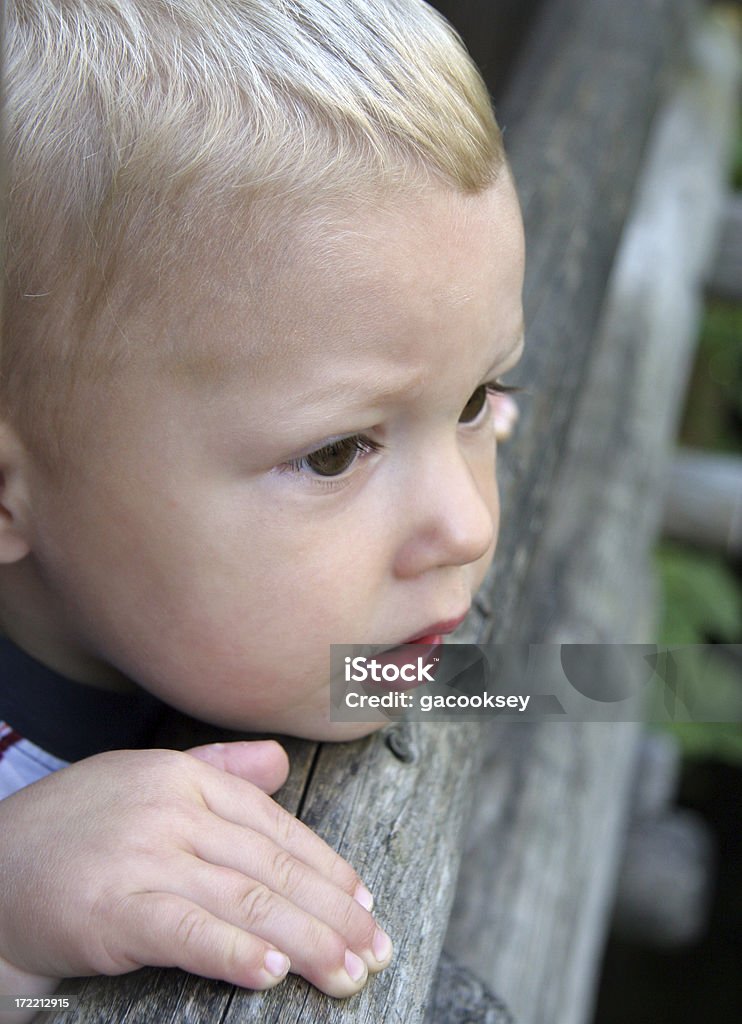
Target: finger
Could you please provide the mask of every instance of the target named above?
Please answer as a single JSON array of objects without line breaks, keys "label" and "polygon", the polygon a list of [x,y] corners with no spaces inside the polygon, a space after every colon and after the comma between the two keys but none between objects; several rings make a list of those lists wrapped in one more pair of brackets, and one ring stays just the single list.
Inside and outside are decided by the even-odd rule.
[{"label": "finger", "polygon": [[277,803],[245,781],[229,774],[204,771],[199,778],[201,796],[209,810],[220,818],[265,835],[289,853],[314,869],[368,909],[373,905],[373,898],[352,867],[309,828],[282,808]]},{"label": "finger", "polygon": [[213,917],[244,930],[286,953],[290,958],[292,972],[299,974],[326,994],[336,997],[346,997],[360,990],[368,979],[368,968],[365,960],[350,948],[344,936],[324,922],[304,911],[260,882],[227,868],[211,865],[190,856],[188,866],[178,865],[178,888],[189,904],[200,906]]},{"label": "finger", "polygon": [[216,743],[190,748],[187,753],[222,770],[238,776],[250,782],[268,794],[274,793],[285,783],[289,772],[289,760],[283,746],[272,740],[265,741],[239,741],[228,743]]},{"label": "finger", "polygon": [[519,416],[519,410],[517,404],[511,396],[506,394],[493,395],[492,402],[495,434],[498,441],[509,440]]},{"label": "finger", "polygon": [[[367,910],[355,899],[304,862],[294,857],[263,834],[214,818],[207,828],[202,828],[191,842],[192,853],[209,865],[232,869],[224,878],[230,889],[227,905],[232,905],[243,890],[245,877],[260,883],[293,905],[316,918],[342,936],[346,946],[361,956],[371,972],[378,972],[389,964],[392,954],[392,943]],[[183,889],[183,872],[178,872],[179,890],[196,902],[203,903],[201,891]],[[282,935],[271,936],[273,942],[281,943]]]},{"label": "finger", "polygon": [[143,892],[129,897],[119,932],[118,949],[112,952],[117,962],[117,970],[104,973],[122,973],[145,965],[177,967],[200,976],[218,979],[246,988],[261,990],[273,987],[285,977],[291,965],[288,957],[256,935],[216,917],[203,908],[177,895],[160,892]]}]

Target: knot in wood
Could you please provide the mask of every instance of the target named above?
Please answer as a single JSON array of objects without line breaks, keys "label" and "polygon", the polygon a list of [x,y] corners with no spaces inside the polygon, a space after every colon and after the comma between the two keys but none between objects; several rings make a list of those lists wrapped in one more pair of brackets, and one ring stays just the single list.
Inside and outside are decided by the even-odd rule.
[{"label": "knot in wood", "polygon": [[398,726],[389,731],[385,738],[386,745],[397,759],[404,763],[411,763],[415,761],[417,756],[417,752],[413,743],[408,729]]}]

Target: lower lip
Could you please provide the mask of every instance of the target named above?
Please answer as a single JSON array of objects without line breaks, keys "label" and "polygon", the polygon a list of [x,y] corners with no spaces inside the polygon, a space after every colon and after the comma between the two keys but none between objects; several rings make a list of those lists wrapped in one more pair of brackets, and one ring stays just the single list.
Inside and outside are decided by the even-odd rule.
[{"label": "lower lip", "polygon": [[443,634],[433,634],[426,636],[420,637],[409,641],[409,644],[414,645],[428,645],[435,646],[440,645],[443,641]]},{"label": "lower lip", "polygon": [[[443,644],[445,632],[427,634],[405,641],[396,647],[388,649],[382,652],[381,657],[384,664],[392,664],[401,667],[412,664],[410,652],[405,649],[410,646],[423,646],[429,649],[422,654],[421,660],[428,666],[438,662],[439,658],[434,658],[434,652]],[[444,628],[446,632],[451,632],[463,621],[463,617],[445,624]],[[398,683],[396,688],[410,688],[408,687],[401,687]],[[413,682],[411,686],[420,685]]]},{"label": "lower lip", "polygon": [[[432,635],[414,640],[382,652],[378,657],[383,665],[395,665],[399,668],[416,665],[419,659],[424,665],[431,665],[439,659],[433,657],[435,651],[442,641],[442,635]],[[418,681],[408,682],[396,681],[387,685],[393,689],[403,690],[413,688],[419,685]],[[429,649],[418,655],[413,655],[407,648],[413,646],[427,645]]]}]

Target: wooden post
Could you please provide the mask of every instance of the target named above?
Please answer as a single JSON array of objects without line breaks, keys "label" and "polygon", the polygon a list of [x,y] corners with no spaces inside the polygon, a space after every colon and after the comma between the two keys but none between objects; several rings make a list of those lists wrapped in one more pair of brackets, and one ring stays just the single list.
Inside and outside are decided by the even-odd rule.
[{"label": "wooden post", "polygon": [[[563,414],[572,418],[545,509],[529,535],[529,574],[510,627],[530,638],[563,642],[653,642],[649,556],[661,521],[662,488],[696,340],[703,280],[714,248],[738,97],[739,55],[724,24],[693,20],[691,53],[655,119],[644,170],[635,190],[633,213],[625,230],[604,309],[586,364],[575,362],[570,342],[559,344],[549,323],[564,301],[548,292],[541,307],[543,330],[553,343],[539,357],[553,362],[551,380],[580,376],[580,389],[563,402],[551,391],[553,430]],[[519,1024],[580,1024],[590,1019],[591,997],[609,921],[622,849],[631,810],[638,723],[609,723],[513,725],[490,736],[452,919],[446,946],[504,999]],[[575,248],[585,244],[578,220],[564,257],[566,286]],[[574,280],[575,302],[589,302],[589,268]],[[702,899],[694,897],[685,906],[697,918]],[[593,59],[609,61],[609,55],[596,52]],[[574,183],[578,195],[586,181]]]}]

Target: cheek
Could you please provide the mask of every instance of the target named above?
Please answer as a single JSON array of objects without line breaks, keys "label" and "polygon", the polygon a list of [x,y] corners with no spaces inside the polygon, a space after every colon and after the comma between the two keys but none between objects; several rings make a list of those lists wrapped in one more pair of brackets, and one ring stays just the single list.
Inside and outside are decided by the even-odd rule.
[{"label": "cheek", "polygon": [[480,570],[482,578],[494,555],[499,533],[500,517],[500,503],[498,483],[496,473],[496,452],[490,451],[477,462],[474,468],[478,489],[484,503],[489,511],[492,523],[493,539],[489,549],[477,565]]},{"label": "cheek", "polygon": [[366,572],[379,556],[379,545],[382,540],[389,507],[388,498],[375,487],[362,490],[356,489],[336,495],[320,496],[274,508],[272,515],[258,525],[255,544],[250,544],[268,573],[275,577],[295,580],[308,576],[328,586],[351,579],[356,566],[363,565]]},{"label": "cheek", "polygon": [[243,616],[262,632],[272,633],[292,622],[299,628],[314,630],[330,618],[340,621],[355,610],[356,596],[373,574],[373,561],[364,544],[350,524],[327,519],[312,522],[311,510],[303,516],[291,517],[291,521],[279,518],[264,529],[247,530],[234,549],[226,541],[220,552],[207,561],[204,575],[210,577],[210,584],[203,579],[198,587],[213,590],[212,606],[219,605],[223,614],[231,621]]},{"label": "cheek", "polygon": [[496,541],[499,530],[500,514],[500,503],[499,488],[496,470],[497,468],[495,456],[494,466],[490,465],[490,472],[488,478],[487,502],[490,509],[493,520],[495,539]]}]

